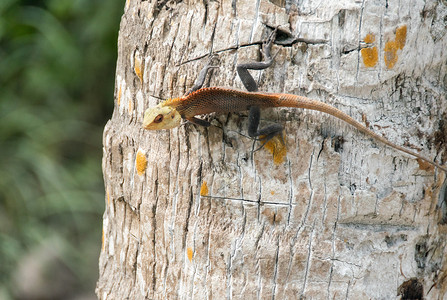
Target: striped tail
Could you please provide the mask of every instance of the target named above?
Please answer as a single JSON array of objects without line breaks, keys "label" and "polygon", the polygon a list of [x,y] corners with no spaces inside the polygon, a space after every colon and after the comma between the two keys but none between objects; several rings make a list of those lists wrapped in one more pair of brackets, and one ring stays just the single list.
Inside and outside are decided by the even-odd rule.
[{"label": "striped tail", "polygon": [[374,132],[342,111],[326,103],[295,95],[287,94],[275,94],[278,98],[277,107],[293,107],[319,111],[331,115],[351,125],[366,135],[371,137],[394,149],[401,151],[437,167],[447,173],[447,168],[417,153],[395,144],[384,137]]}]

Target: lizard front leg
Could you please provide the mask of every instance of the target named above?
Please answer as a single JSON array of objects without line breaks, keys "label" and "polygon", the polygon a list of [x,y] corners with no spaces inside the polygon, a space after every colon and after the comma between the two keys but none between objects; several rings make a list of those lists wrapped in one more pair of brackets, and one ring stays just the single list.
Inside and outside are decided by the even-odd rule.
[{"label": "lizard front leg", "polygon": [[193,92],[198,90],[202,88],[203,85],[206,78],[206,76],[209,70],[213,68],[217,68],[217,66],[211,66],[209,61],[200,72],[193,86],[185,95],[186,96]]},{"label": "lizard front leg", "polygon": [[[213,68],[217,68],[217,66],[211,66],[209,61],[203,68],[200,72],[193,86],[185,95],[186,96],[202,88],[203,85],[205,81],[208,71]],[[194,117],[189,117],[191,118],[187,118],[188,121],[195,124],[201,126],[208,127],[212,124],[211,123],[205,120]]]}]

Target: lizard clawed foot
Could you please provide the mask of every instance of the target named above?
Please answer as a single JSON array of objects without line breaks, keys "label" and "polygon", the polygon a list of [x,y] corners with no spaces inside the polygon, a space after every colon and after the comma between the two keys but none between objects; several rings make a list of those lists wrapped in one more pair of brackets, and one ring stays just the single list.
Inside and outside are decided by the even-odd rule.
[{"label": "lizard clawed foot", "polygon": [[266,135],[262,135],[256,138],[254,138],[254,143],[258,140],[261,144],[262,145],[252,152],[258,152],[256,151],[260,150],[269,143],[275,143],[279,142],[281,146],[282,145],[285,146],[285,141],[282,132],[276,132]]},{"label": "lizard clawed foot", "polygon": [[[280,133],[269,137],[260,137],[259,139],[255,139],[252,146],[251,157],[252,161],[254,158],[254,152],[255,152],[264,148],[270,152],[273,156],[273,160],[275,164],[281,164],[284,160],[287,153],[287,149],[284,136]],[[255,150],[255,142],[259,140],[263,144]]]},{"label": "lizard clawed foot", "polygon": [[261,50],[262,55],[268,60],[273,60],[276,55],[276,53],[272,58],[271,53],[271,48],[274,41],[275,41],[278,28],[275,28],[267,39],[263,42]]},{"label": "lizard clawed foot", "polygon": [[273,44],[276,40],[277,34],[280,26],[278,26],[274,28],[274,29],[267,39],[263,42],[261,50],[261,52],[266,61],[274,61],[279,52],[280,51],[276,52],[272,57],[271,50]]}]

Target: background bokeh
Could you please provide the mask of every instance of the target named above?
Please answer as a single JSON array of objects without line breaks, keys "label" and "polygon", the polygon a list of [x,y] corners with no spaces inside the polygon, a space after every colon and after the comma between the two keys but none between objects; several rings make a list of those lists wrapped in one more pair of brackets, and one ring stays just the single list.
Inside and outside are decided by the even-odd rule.
[{"label": "background bokeh", "polygon": [[94,290],[98,274],[98,260],[101,244],[102,214],[104,210],[104,191],[101,167],[102,149],[102,129],[112,113],[118,29],[125,2],[121,0],[102,1],[98,0],[0,0],[0,299],[89,299],[94,297]]}]

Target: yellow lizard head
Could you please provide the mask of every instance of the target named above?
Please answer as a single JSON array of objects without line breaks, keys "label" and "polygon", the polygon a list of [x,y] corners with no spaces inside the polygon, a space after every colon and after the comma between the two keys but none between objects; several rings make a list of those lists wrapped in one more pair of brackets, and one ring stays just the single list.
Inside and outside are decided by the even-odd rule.
[{"label": "yellow lizard head", "polygon": [[181,116],[176,109],[170,106],[164,106],[164,101],[156,106],[148,109],[144,112],[143,127],[145,129],[150,130],[171,129],[179,126],[181,122]]}]

